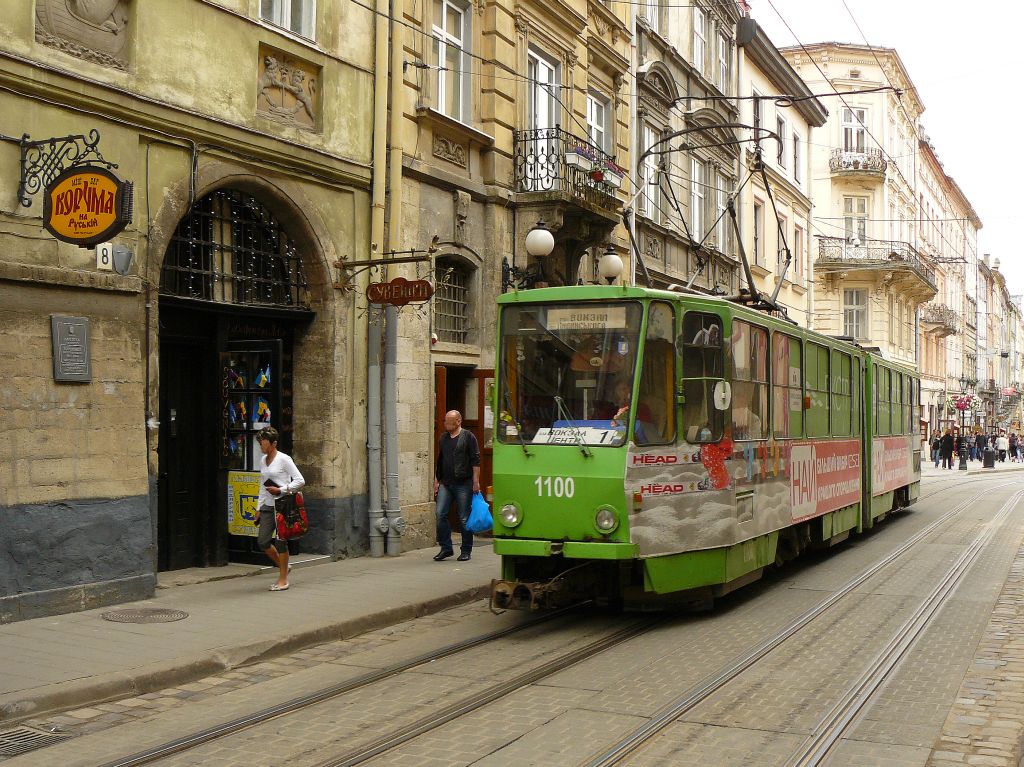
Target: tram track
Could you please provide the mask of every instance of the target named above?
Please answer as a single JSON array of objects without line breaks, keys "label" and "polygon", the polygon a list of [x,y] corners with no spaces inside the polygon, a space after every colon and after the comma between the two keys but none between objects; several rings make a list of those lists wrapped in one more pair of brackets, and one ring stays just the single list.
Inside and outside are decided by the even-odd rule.
[{"label": "tram track", "polygon": [[[657,711],[648,720],[613,745],[583,763],[587,767],[610,767],[618,764],[648,743],[663,730],[747,671],[884,569],[897,562],[909,551],[953,520],[977,501],[974,497],[966,499],[921,530],[888,555],[849,580],[826,598],[809,608],[776,632],[711,675],[696,684]],[[997,524],[994,518],[968,547],[940,583],[952,583],[943,593],[944,597],[928,615],[933,617],[949,597],[996,529]],[[997,516],[1001,522],[1024,495],[1024,489],[1014,494]],[[875,693],[895,665],[895,661],[876,685],[862,684],[854,687]],[[824,734],[805,745],[805,752],[828,740]],[[851,725],[851,718],[830,743],[829,752]],[[1019,483],[1005,482],[989,489],[993,491]],[[808,761],[792,763],[801,765],[821,763]],[[923,624],[914,636],[919,636],[927,624]],[[909,644],[897,655],[896,660],[906,652]],[[959,573],[951,582],[950,573]],[[934,601],[931,594],[924,603]],[[834,725],[828,732],[837,731]],[[938,585],[933,593],[941,590]],[[864,707],[862,702],[857,711]]]},{"label": "tram track", "polygon": [[[121,758],[106,762],[100,767],[137,767],[154,763],[224,739],[266,722],[299,713],[311,707],[367,688],[371,685],[442,659],[497,641],[560,618],[570,618],[589,602],[541,615],[518,625],[473,637],[328,687]],[[625,627],[561,654],[555,658],[453,703],[370,741],[320,763],[317,767],[337,767],[360,764],[480,707],[637,637],[665,623],[669,617],[659,616],[632,621]]]},{"label": "tram track", "polygon": [[[540,625],[576,611],[579,605],[537,617],[518,625],[464,640],[314,692],[194,733],[137,753],[105,763],[102,767],[134,767],[147,764],[217,741],[265,722],[282,717],[361,689],[404,672]],[[337,767],[360,764],[515,691],[638,637],[665,622],[661,619],[636,622],[627,627],[563,654],[552,660],[382,735],[374,740],[319,763],[318,767]],[[646,734],[636,743],[646,740],[730,681],[879,571],[897,560],[911,548],[972,504],[973,498],[964,501],[925,528],[884,559],[864,571],[831,596],[800,616],[768,640],[689,692],[668,711],[657,714],[651,723],[665,719],[653,729],[643,728]],[[950,477],[960,484],[991,481],[994,477],[972,478]],[[636,744],[611,761],[595,760],[590,765],[617,763],[626,753],[640,747]],[[931,491],[919,497],[916,503],[946,490]],[[995,490],[1013,483],[1004,483],[991,488]]]},{"label": "tram track", "polygon": [[539,615],[520,624],[486,633],[442,647],[358,676],[352,679],[317,690],[313,692],[159,745],[134,754],[104,763],[101,767],[139,767],[243,731],[260,724],[355,691],[413,669],[510,636],[575,613],[589,603],[582,603],[551,612]]}]

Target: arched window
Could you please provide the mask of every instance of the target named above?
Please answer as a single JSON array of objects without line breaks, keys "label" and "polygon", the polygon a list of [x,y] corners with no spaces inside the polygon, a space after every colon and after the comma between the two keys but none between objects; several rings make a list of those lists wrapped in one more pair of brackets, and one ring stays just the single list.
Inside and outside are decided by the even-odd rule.
[{"label": "arched window", "polygon": [[300,308],[306,304],[307,283],[303,274],[301,258],[293,241],[263,203],[247,193],[231,189],[220,189],[198,200],[178,225],[170,241],[164,263],[160,289],[163,294],[222,303]]},{"label": "arched window", "polygon": [[454,259],[438,259],[436,267],[438,281],[436,293],[434,297],[434,325],[439,341],[455,343],[467,343],[469,334],[470,304],[470,281],[472,270],[462,262]]}]

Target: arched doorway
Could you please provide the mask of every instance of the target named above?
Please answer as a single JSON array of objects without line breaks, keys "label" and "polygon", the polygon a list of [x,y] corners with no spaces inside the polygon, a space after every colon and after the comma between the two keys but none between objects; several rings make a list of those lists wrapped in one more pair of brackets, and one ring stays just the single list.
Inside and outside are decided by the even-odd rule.
[{"label": "arched doorway", "polygon": [[[301,251],[279,220],[264,202],[246,191],[224,187],[197,200],[170,237],[162,268],[159,293],[160,394],[157,544],[159,570],[225,564],[229,561],[261,561],[253,536],[246,534],[239,515],[229,524],[229,503],[238,493],[239,472],[258,470],[259,450],[254,438],[257,430],[270,422],[281,432],[281,450],[292,451],[293,349],[296,335],[313,319]],[[239,508],[254,510],[255,499],[248,490]]]}]

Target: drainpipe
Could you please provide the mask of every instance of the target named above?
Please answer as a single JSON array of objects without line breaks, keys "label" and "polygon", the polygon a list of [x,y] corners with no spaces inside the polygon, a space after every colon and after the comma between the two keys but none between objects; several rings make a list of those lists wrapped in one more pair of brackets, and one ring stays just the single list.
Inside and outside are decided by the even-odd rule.
[{"label": "drainpipe", "polygon": [[[387,522],[382,505],[381,448],[381,347],[383,315],[379,306],[371,304],[368,311],[367,380],[367,440],[369,539],[371,557],[384,556]],[[374,113],[373,126],[372,169],[371,246],[371,256],[382,253],[385,230],[387,106],[388,102],[388,0],[377,0],[375,33]]]},{"label": "drainpipe", "polygon": [[[386,550],[387,556],[398,556],[401,552],[401,536],[405,528],[405,521],[401,514],[398,468],[399,464],[397,401],[397,372],[398,310],[393,304],[385,308],[385,363],[384,367],[385,421],[385,480],[387,493],[386,520],[388,527]],[[403,33],[400,22],[404,17],[404,0],[393,0],[391,11],[391,76],[389,142],[389,197],[390,201],[388,243],[392,250],[399,248],[401,242],[403,147],[401,135],[404,119]]]}]

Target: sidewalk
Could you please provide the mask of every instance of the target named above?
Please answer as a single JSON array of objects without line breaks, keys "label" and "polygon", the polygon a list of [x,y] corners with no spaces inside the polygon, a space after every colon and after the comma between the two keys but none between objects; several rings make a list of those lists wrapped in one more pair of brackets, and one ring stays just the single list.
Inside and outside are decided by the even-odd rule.
[{"label": "sidewalk", "polygon": [[922,477],[940,476],[945,477],[955,476],[957,473],[970,475],[989,474],[1017,471],[1024,471],[1024,462],[1011,462],[1009,458],[1004,462],[996,461],[994,468],[984,469],[981,461],[967,461],[967,471],[960,471],[959,466],[959,458],[954,456],[954,466],[952,470],[939,467],[935,467],[929,456],[922,452],[922,460],[921,469]]},{"label": "sidewalk", "polygon": [[[471,562],[433,562],[434,548],[407,552],[398,557],[365,557],[329,562],[299,562],[293,571],[290,590],[280,593],[268,592],[276,572],[247,566],[193,570],[162,582],[153,599],[64,615],[22,621],[0,627],[0,727],[54,710],[145,693],[184,683],[316,643],[345,638],[487,596],[491,579],[499,575],[499,560],[486,538],[474,550]],[[189,617],[174,622],[141,624],[111,622],[100,617],[102,613],[133,608],[155,608],[185,611]],[[204,573],[219,579],[190,584]]]}]

